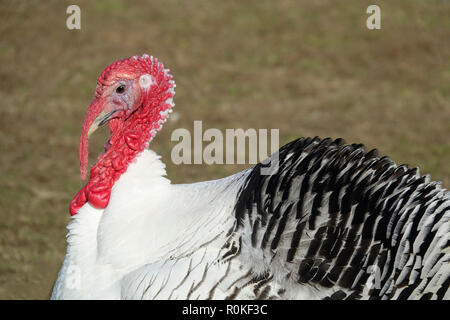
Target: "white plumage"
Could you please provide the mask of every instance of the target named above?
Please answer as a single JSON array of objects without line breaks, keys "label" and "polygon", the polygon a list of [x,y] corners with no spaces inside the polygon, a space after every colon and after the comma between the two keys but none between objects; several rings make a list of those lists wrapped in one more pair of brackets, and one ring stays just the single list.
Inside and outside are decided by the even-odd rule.
[{"label": "white plumage", "polygon": [[[297,220],[291,215],[284,231],[285,241],[279,244],[275,250],[265,250],[252,246],[252,236],[262,238],[267,230],[261,227],[257,232],[249,217],[245,218],[242,229],[236,230],[236,202],[252,169],[244,171],[224,179],[191,184],[172,185],[165,177],[164,165],[153,151],[145,150],[113,187],[110,203],[105,210],[94,209],[88,202],[73,218],[69,225],[67,254],[52,295],[52,299],[222,299],[233,296],[243,299],[253,299],[262,293],[254,290],[265,279],[269,279],[271,296],[278,294],[277,298],[304,299],[319,299],[332,296],[334,292],[343,291],[349,296],[354,290],[336,285],[328,288],[312,284],[299,284],[297,277],[285,278],[293,266],[298,266],[319,229],[315,228],[305,233],[298,246],[303,251],[291,262],[286,265],[285,258],[276,259],[285,254],[289,248],[288,244],[297,226]],[[389,222],[392,246],[399,241],[404,243],[391,259],[395,269],[402,270],[395,281],[385,281],[380,292],[385,293],[405,281],[411,284],[421,277],[422,291],[436,291],[444,285],[448,287],[449,269],[448,231],[450,211],[445,211],[438,223],[434,223],[432,212],[437,212],[450,206],[450,198],[442,191],[440,208],[436,208],[437,200],[433,201],[418,224],[419,231],[414,242],[407,241],[415,215],[421,209],[417,205],[409,216],[404,215],[393,229]],[[414,255],[404,255],[405,251],[418,253],[423,238],[431,229],[435,229],[436,235],[423,258],[414,260]],[[319,225],[326,225],[328,218],[324,211]],[[368,297],[369,287],[363,287],[361,298]],[[425,281],[436,274],[441,276],[431,281]],[[313,203],[309,201],[306,210],[312,210]],[[367,270],[360,269],[358,280]],[[232,259],[223,256],[231,252]],[[410,298],[421,298],[421,293]],[[284,208],[290,204],[286,200]]]},{"label": "white plumage", "polygon": [[[226,232],[233,226],[232,213],[236,195],[245,174],[241,174],[225,179],[187,185],[173,185],[164,177],[165,173],[164,165],[153,151],[146,150],[129,167],[127,171],[117,182],[112,190],[110,203],[105,210],[94,209],[88,202],[73,218],[68,227],[69,232],[67,254],[53,293],[52,298],[74,299],[81,298],[105,299],[153,297],[160,288],[149,290],[143,293],[150,281],[166,283],[165,287],[174,289],[180,277],[184,277],[189,266],[193,269],[192,280],[172,293],[172,297],[186,297],[190,285],[197,280],[198,272],[217,259],[226,237]],[[212,282],[222,272],[223,266],[218,262],[208,274],[213,276]],[[167,292],[160,292],[160,298],[168,298]],[[71,274],[65,274],[68,267],[72,270]],[[139,288],[137,281],[142,284]],[[201,264],[195,260],[202,260]]]}]

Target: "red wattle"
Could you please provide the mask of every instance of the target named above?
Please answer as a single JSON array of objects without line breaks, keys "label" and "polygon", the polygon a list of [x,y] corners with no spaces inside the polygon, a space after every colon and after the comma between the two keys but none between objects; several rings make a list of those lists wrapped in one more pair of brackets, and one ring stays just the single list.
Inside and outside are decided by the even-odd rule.
[{"label": "red wattle", "polygon": [[108,204],[110,197],[111,190],[110,187],[102,184],[97,185],[92,189],[89,188],[89,184],[85,185],[77,194],[71,202],[70,207],[70,213],[72,216],[76,214],[81,207],[88,202],[93,206],[99,209],[104,209]]},{"label": "red wattle", "polygon": [[125,141],[129,148],[133,149],[131,150],[135,150],[139,149],[139,145],[140,141],[138,139],[137,135],[134,133],[127,133],[129,134],[125,135]]},{"label": "red wattle", "polygon": [[85,191],[85,187],[83,187],[76,195],[70,204],[70,213],[72,216],[76,214],[81,207],[87,202],[87,199]]},{"label": "red wattle", "polygon": [[101,209],[103,209],[108,205],[110,197],[111,191],[109,188],[99,192],[90,192],[88,196],[88,201],[95,207]]}]

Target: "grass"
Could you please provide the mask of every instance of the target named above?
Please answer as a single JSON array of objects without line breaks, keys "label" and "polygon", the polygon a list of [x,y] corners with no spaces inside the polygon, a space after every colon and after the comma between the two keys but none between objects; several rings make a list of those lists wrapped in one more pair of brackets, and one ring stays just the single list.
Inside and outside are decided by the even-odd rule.
[{"label": "grass", "polygon": [[[448,187],[450,180],[450,1],[420,0],[375,1],[382,9],[382,30],[370,31],[365,27],[366,9],[373,1],[350,0],[337,2],[330,0],[308,1],[161,1],[2,1],[0,16],[0,75],[2,82],[0,91],[0,299],[44,299],[48,297],[65,253],[65,227],[69,219],[68,204],[82,185],[78,170],[78,143],[82,120],[95,88],[96,77],[105,67],[116,59],[146,52],[157,57],[171,69],[177,82],[176,109],[180,119],[168,122],[152,143],[152,148],[163,156],[171,180],[177,183],[219,178],[247,167],[240,165],[173,165],[170,161],[171,148],[177,143],[170,141],[171,131],[181,127],[192,130],[194,120],[203,120],[203,128],[280,128],[280,145],[300,136],[342,137],[348,142],[364,143],[369,148],[376,148],[397,162],[416,166]],[[82,29],[70,31],[65,27],[66,7],[74,3],[80,5]],[[107,135],[104,131],[94,137],[91,147],[92,161],[100,151]]]}]

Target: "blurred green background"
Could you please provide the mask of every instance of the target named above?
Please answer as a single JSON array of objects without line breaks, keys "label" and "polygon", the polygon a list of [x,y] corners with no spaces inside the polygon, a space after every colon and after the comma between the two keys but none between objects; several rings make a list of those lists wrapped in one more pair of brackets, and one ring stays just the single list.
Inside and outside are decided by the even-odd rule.
[{"label": "blurred green background", "polygon": [[[375,148],[395,161],[416,166],[448,187],[450,180],[450,1],[427,0],[367,1],[362,0],[268,1],[127,1],[123,0],[87,1],[1,1],[0,6],[0,169],[0,299],[44,299],[48,297],[65,253],[65,237],[69,202],[82,185],[79,176],[78,145],[82,120],[95,88],[97,75],[114,60],[137,54],[148,53],[157,57],[172,71],[177,86],[175,115],[150,146],[164,157],[170,179],[177,183],[219,178],[241,170],[246,166],[218,165],[173,165],[170,160],[171,148],[177,143],[169,141],[172,130],[183,127],[192,130],[194,120],[203,120],[203,128],[280,128],[280,145],[300,136],[341,137],[348,142],[364,143],[367,148]],[[371,3],[381,6],[382,30],[368,30],[366,9]],[[72,3],[81,7],[81,30],[68,30],[66,9]],[[95,136],[91,145],[91,162],[101,151],[108,132],[104,130]]]}]

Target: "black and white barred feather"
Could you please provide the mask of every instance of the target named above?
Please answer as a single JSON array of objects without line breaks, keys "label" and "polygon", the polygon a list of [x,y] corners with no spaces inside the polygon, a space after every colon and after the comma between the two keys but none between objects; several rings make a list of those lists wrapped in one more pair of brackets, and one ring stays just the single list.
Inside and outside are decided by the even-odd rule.
[{"label": "black and white barred feather", "polygon": [[[387,157],[378,157],[376,150],[366,152],[363,145],[358,144],[346,145],[342,139],[320,139],[316,137],[296,140],[282,147],[278,154],[279,168],[269,175],[260,174],[264,164],[259,164],[252,169],[238,194],[235,210],[236,223],[233,230],[233,235],[227,245],[230,249],[226,255],[249,267],[247,286],[252,284],[256,298],[386,299],[450,299],[450,249],[449,245],[450,213],[450,193],[441,187],[439,183],[431,182],[428,176],[421,176],[417,168],[409,168],[405,165],[398,166]],[[238,297],[243,287],[236,284],[234,297]]]}]

